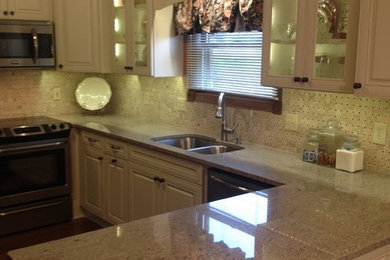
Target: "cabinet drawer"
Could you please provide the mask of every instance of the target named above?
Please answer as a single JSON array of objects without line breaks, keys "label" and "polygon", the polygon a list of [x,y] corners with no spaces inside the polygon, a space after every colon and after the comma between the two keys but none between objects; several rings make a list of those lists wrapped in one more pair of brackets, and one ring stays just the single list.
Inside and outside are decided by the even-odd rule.
[{"label": "cabinet drawer", "polygon": [[98,150],[96,149],[103,151],[104,147],[104,137],[91,133],[87,132],[83,132],[82,135],[82,140],[85,147],[85,150],[91,152]]},{"label": "cabinet drawer", "polygon": [[197,164],[190,161],[179,158],[162,153],[149,149],[137,146],[129,145],[129,157],[130,159],[143,165],[157,169],[162,172],[191,182],[197,184],[202,185],[203,181],[203,169],[202,165]]},{"label": "cabinet drawer", "polygon": [[128,152],[127,151],[127,144],[113,139],[108,139],[108,137],[105,141],[105,152],[112,155],[123,159],[127,159]]}]

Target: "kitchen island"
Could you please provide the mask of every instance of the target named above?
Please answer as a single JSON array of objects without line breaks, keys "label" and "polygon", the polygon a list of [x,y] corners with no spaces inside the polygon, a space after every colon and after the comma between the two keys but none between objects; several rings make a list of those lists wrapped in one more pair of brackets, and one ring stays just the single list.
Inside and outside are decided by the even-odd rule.
[{"label": "kitchen island", "polygon": [[159,136],[190,132],[192,130],[160,125],[154,127],[144,122],[136,122],[116,116],[100,117],[69,116],[62,119],[72,122],[76,128],[89,130],[112,137],[118,138],[200,163],[206,166],[216,167],[246,176],[284,185],[254,193],[247,194],[127,223],[67,238],[9,252],[12,259],[183,259],[243,259],[247,258],[266,259],[352,259],[390,243],[390,175],[364,171],[353,174],[302,162],[294,154],[253,144],[243,144],[244,150],[218,155],[201,155],[155,143],[149,138]]}]

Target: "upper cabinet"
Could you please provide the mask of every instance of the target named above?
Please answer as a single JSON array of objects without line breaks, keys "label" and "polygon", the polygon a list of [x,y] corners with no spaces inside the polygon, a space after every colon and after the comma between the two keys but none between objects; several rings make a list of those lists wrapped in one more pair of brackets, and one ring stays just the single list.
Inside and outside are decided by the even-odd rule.
[{"label": "upper cabinet", "polygon": [[56,33],[57,66],[60,71],[89,72],[106,72],[104,57],[104,44],[106,40],[102,38],[101,27],[101,19],[99,14],[102,7],[101,5],[102,1],[90,0],[54,0],[54,17]]},{"label": "upper cabinet", "polygon": [[390,53],[388,49],[390,45],[390,36],[388,27],[390,23],[390,1],[386,0],[365,0],[361,3],[358,50],[357,60],[356,83],[354,84],[355,90],[355,94],[363,96],[380,97],[390,97]]},{"label": "upper cabinet", "polygon": [[29,20],[43,20],[47,21],[52,20],[52,4],[51,0],[0,0],[0,19],[6,19]]},{"label": "upper cabinet", "polygon": [[355,0],[264,0],[263,45],[262,84],[271,86],[341,92],[353,92],[353,84],[355,75],[356,51],[359,11],[359,1]]},{"label": "upper cabinet", "polygon": [[171,5],[161,10],[155,10],[152,0],[111,0],[111,6],[106,8],[112,8],[111,17],[106,17],[107,21],[111,27],[111,40],[112,38],[110,61],[112,72],[123,72],[132,74],[154,76],[158,77],[163,76],[178,76],[182,75],[182,38],[175,35],[173,20],[173,6]]}]

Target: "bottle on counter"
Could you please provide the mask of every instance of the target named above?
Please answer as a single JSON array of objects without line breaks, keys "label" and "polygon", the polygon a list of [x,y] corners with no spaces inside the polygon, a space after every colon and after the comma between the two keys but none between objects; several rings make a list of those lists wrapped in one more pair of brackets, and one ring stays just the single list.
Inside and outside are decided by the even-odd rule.
[{"label": "bottle on counter", "polygon": [[318,157],[317,162],[318,164],[333,167],[335,167],[336,161],[336,152],[341,146],[343,141],[343,137],[344,133],[343,134],[342,128],[337,120],[328,120],[325,126],[321,130],[319,136],[319,140]]},{"label": "bottle on counter", "polygon": [[306,138],[303,144],[302,151],[302,160],[306,162],[310,162],[315,163],[317,162],[318,153],[319,141],[319,134],[320,130],[318,129],[310,129],[307,134]]},{"label": "bottle on counter", "polygon": [[341,148],[337,150],[336,155],[336,169],[344,170],[350,172],[355,172],[363,169],[363,165],[364,151],[360,148],[359,137],[356,135],[344,135],[344,142]]}]

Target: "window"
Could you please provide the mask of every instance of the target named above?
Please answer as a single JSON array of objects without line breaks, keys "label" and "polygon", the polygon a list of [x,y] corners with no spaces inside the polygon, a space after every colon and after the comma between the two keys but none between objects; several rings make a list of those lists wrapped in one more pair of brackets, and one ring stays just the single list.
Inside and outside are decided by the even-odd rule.
[{"label": "window", "polygon": [[278,88],[262,86],[261,81],[262,36],[262,32],[256,31],[250,32],[221,33],[209,34],[196,34],[187,36],[187,83],[190,89],[196,90],[216,92],[222,92],[255,97],[268,100],[278,101],[280,97]]}]

